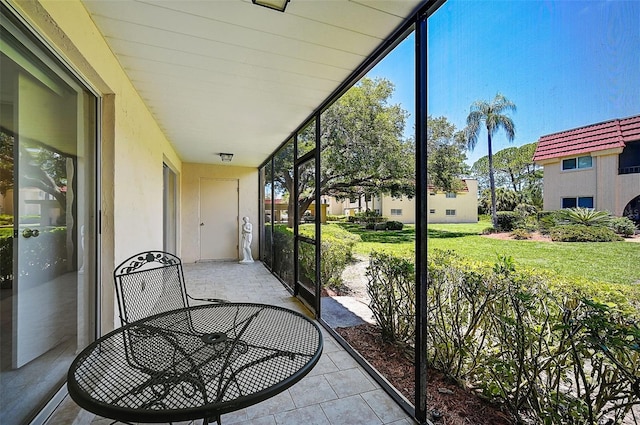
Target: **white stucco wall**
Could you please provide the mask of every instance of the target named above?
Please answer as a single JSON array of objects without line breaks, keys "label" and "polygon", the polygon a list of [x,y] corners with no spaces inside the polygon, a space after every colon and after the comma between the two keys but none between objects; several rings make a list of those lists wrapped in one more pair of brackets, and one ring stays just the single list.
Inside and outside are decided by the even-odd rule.
[{"label": "white stucco wall", "polygon": [[[238,208],[239,218],[247,216],[253,225],[252,254],[254,259],[258,259],[259,235],[259,217],[258,168],[213,165],[190,163],[184,163],[182,168],[181,197],[181,254],[183,262],[196,262],[199,258],[200,253],[199,242],[199,225],[200,221],[199,184],[201,178],[222,179],[237,179],[239,191],[238,200]],[[238,239],[242,238],[239,232]]]}]

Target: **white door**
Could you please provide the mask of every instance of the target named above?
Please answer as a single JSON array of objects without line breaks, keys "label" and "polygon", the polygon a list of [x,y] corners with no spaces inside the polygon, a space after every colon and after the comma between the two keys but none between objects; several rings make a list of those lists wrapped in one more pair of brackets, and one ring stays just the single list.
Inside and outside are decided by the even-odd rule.
[{"label": "white door", "polygon": [[238,180],[201,178],[200,183],[200,260],[238,260],[239,231],[238,202]]}]

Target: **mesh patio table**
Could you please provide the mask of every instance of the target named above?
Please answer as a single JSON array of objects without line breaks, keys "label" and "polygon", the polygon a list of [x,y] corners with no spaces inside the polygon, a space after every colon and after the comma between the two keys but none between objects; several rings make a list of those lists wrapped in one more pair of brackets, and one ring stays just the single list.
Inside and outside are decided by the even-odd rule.
[{"label": "mesh patio table", "polygon": [[278,394],[302,379],[318,363],[323,345],[321,332],[316,324],[299,313],[280,307],[260,304],[226,303],[204,305],[169,311],[134,322],[113,331],[92,343],[77,356],[70,366],[67,383],[69,394],[80,407],[101,416],[127,422],[167,422],[203,419],[205,423],[216,421],[220,424],[220,415],[252,405]]}]

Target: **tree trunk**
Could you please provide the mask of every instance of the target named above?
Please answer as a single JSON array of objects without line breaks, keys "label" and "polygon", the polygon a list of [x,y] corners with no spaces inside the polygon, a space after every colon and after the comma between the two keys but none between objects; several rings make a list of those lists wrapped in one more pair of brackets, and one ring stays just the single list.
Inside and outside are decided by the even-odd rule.
[{"label": "tree trunk", "polygon": [[491,209],[493,229],[497,229],[497,216],[496,201],[495,186],[494,175],[493,162],[492,151],[491,132],[489,128],[487,128],[488,134],[488,153],[489,175],[490,184],[491,200]]}]

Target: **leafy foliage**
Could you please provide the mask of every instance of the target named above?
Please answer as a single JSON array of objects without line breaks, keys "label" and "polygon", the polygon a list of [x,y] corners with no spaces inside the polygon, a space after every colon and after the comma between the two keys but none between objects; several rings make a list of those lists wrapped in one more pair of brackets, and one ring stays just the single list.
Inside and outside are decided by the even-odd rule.
[{"label": "leafy foliage", "polygon": [[609,228],[600,226],[589,226],[581,224],[559,225],[550,230],[550,236],[552,241],[559,242],[607,242],[622,241],[621,237],[617,235]]},{"label": "leafy foliage", "polygon": [[[588,424],[603,423],[609,418],[617,424],[640,402],[640,330],[638,326],[640,290],[632,286],[611,286],[560,279],[556,275],[520,270],[511,258],[502,256],[494,264],[471,262],[460,257],[451,251],[435,251],[428,259],[427,316],[427,359],[430,364],[464,385],[475,389],[488,398],[503,404],[517,423],[548,424]],[[383,303],[372,304],[387,332],[395,332],[394,323],[402,317],[414,313],[412,294],[407,293],[404,306],[398,299],[398,292],[387,289],[409,287],[414,271],[406,259],[375,256],[385,264],[399,264],[392,271],[372,266],[368,272],[369,280],[384,282]],[[399,328],[403,331],[387,337],[393,340],[406,342],[413,335],[404,328]],[[375,272],[382,277],[376,280]]]},{"label": "leafy foliage", "polygon": [[427,121],[427,153],[428,161],[427,165],[428,181],[435,191],[455,192],[463,188],[463,184],[460,177],[467,172],[465,147],[465,136],[463,131],[456,131],[455,126],[444,117],[433,118],[432,116],[428,116]]},{"label": "leafy foliage", "polygon": [[[542,167],[533,162],[533,155],[538,143],[534,142],[517,147],[509,147],[496,152],[493,157],[494,175],[496,187],[508,188],[528,198],[530,203],[542,209],[542,184],[543,178]],[[475,162],[471,168],[471,175],[478,178],[479,191],[490,190],[489,177],[488,156],[484,156]]]},{"label": "leafy foliage", "polygon": [[[315,140],[315,125],[309,125],[298,134],[299,154],[318,146],[321,158],[321,187],[316,189],[314,178],[316,171],[312,161],[301,167],[297,188],[301,196],[298,200],[300,211],[305,211],[314,200],[317,189],[321,194],[343,198],[382,194],[414,196],[415,190],[415,179],[414,142],[403,138],[407,112],[398,105],[388,104],[394,90],[394,86],[389,80],[364,78],[321,114],[321,129],[320,140]],[[294,145],[292,140],[284,145],[274,157],[273,176],[276,192],[289,199],[288,211],[289,226],[293,226],[294,186]]]},{"label": "leafy foliage", "polygon": [[404,343],[408,344],[413,341],[415,334],[415,282],[414,267],[412,261],[384,253],[372,252],[370,258],[366,273],[368,279],[367,290],[371,298],[370,306],[374,316],[381,329],[382,337],[385,341]]},{"label": "leafy foliage", "polygon": [[615,217],[610,219],[608,226],[617,234],[622,235],[628,237],[634,235],[637,229],[635,224],[632,220],[627,217]]},{"label": "leafy foliage", "polygon": [[0,288],[10,288],[13,281],[13,229],[0,229]]},{"label": "leafy foliage", "polygon": [[510,236],[517,240],[526,240],[531,238],[531,233],[525,229],[524,229],[518,228],[520,229],[515,229],[511,232]]},{"label": "leafy foliage", "polygon": [[524,225],[524,218],[520,213],[508,211],[499,211],[497,214],[497,229],[504,231],[509,232]]},{"label": "leafy foliage", "polygon": [[477,143],[480,131],[483,125],[487,131],[488,159],[489,182],[490,186],[492,222],[494,227],[497,227],[495,191],[496,187],[494,179],[494,172],[492,146],[492,137],[496,134],[499,129],[503,129],[507,135],[507,139],[512,142],[515,136],[515,125],[510,117],[505,114],[505,112],[515,111],[516,107],[514,103],[509,100],[503,95],[498,93],[490,103],[485,101],[476,101],[471,106],[471,110],[467,118],[467,126],[466,130],[467,144],[470,150],[474,149]]},{"label": "leafy foliage", "polygon": [[[514,190],[503,188],[496,188],[495,193],[496,211],[514,211],[517,206],[523,204],[529,204],[531,201],[526,194],[514,191]],[[487,213],[491,213],[492,209],[491,192],[488,190],[484,190],[481,195],[478,201],[479,210],[481,214]]]},{"label": "leafy foliage", "polygon": [[364,210],[366,211],[359,212],[354,215],[354,221],[361,224],[370,225],[384,221],[385,219],[380,213],[374,210]]},{"label": "leafy foliage", "polygon": [[321,148],[322,174],[322,193],[338,197],[385,193],[395,196],[405,195],[413,196],[415,189],[414,184],[414,146],[413,141],[402,139],[407,116],[407,112],[398,105],[392,105],[388,103],[394,91],[394,85],[388,80],[363,78],[360,82],[349,90],[322,114]]},{"label": "leafy foliage", "polygon": [[404,226],[405,225],[401,222],[397,221],[387,221],[386,224],[386,230],[402,230]]},{"label": "leafy foliage", "polygon": [[611,218],[611,214],[605,211],[600,211],[588,208],[575,207],[567,209],[560,210],[560,217],[568,223],[585,225],[586,226],[603,226],[608,224]]},{"label": "leafy foliage", "polygon": [[286,225],[274,225],[272,235],[273,239],[272,266],[272,272],[281,278],[289,287],[293,287],[294,283],[293,268],[293,247],[294,239],[292,229],[287,227]]},{"label": "leafy foliage", "polygon": [[[332,288],[339,291],[345,288],[342,279],[342,273],[346,267],[347,263],[352,260],[353,247],[360,239],[358,236],[344,230],[337,226],[322,226],[320,275],[323,286]],[[308,244],[300,244],[300,250],[301,268],[307,279],[311,281],[315,281],[315,251],[314,247]],[[300,232],[301,235],[313,238],[315,231],[314,225],[300,225]]]},{"label": "leafy foliage", "polygon": [[13,150],[14,144],[14,137],[3,131],[0,131],[0,195],[5,195],[7,190],[13,188],[13,179],[14,181],[13,173],[14,159],[13,161],[14,154]]}]

